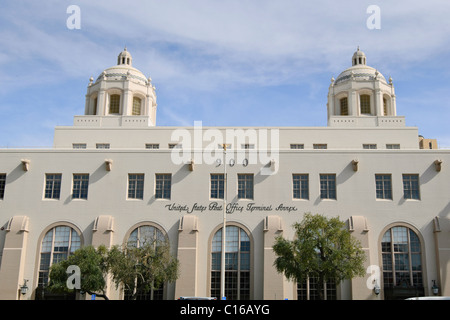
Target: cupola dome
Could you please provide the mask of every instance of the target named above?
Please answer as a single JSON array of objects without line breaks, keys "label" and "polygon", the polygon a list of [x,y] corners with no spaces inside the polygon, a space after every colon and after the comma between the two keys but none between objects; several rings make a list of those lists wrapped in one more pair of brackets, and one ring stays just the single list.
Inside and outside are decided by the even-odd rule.
[{"label": "cupola dome", "polygon": [[359,65],[366,65],[366,54],[365,56],[364,52],[360,51],[359,47],[358,45],[357,51],[353,54],[352,61],[352,66]]},{"label": "cupola dome", "polygon": [[387,83],[385,77],[376,69],[367,65],[367,60],[366,56],[364,52],[360,51],[359,46],[357,50],[352,57],[352,66],[341,72],[334,83],[337,84],[344,81],[351,80],[379,80]]},{"label": "cupola dome", "polygon": [[93,122],[105,125],[155,125],[156,113],[156,94],[150,78],[145,76],[142,72],[132,66],[132,56],[125,47],[119,54],[117,58],[117,65],[111,67],[104,70],[94,82],[92,77],[88,86],[88,90],[86,98],[85,116],[97,116],[106,117],[100,121],[98,119]]},{"label": "cupola dome", "polygon": [[329,88],[327,108],[328,110],[328,125],[337,126],[367,126],[404,125],[403,120],[396,116],[396,111],[395,94],[393,85],[391,79],[387,82],[384,76],[376,69],[367,65],[367,59],[365,53],[361,51],[358,46],[352,57],[352,66],[341,72],[337,78],[332,80]]},{"label": "cupola dome", "polygon": [[118,65],[127,65],[132,66],[132,57],[130,53],[128,52],[126,46],[123,51],[118,55]]}]

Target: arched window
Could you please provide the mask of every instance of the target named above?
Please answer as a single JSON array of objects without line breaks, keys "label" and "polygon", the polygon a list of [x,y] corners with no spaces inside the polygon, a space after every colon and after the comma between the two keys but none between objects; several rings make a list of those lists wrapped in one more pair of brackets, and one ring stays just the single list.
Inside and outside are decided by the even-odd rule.
[{"label": "arched window", "polygon": [[135,247],[139,247],[143,246],[147,244],[157,245],[157,242],[161,241],[161,242],[165,241],[165,237],[163,233],[157,228],[153,226],[149,225],[144,225],[135,229],[130,235],[128,239],[127,244],[129,246]]},{"label": "arched window", "polygon": [[370,96],[371,95],[363,94],[361,95],[360,96],[360,108],[361,114],[371,114]]},{"label": "arched window", "polygon": [[120,110],[120,95],[118,94],[112,94],[110,95],[109,108],[109,114],[119,114]]},{"label": "arched window", "polygon": [[[136,247],[138,248],[147,245],[152,245],[156,247],[158,244],[158,242],[164,242],[166,239],[164,235],[161,230],[154,226],[150,225],[143,225],[133,230],[129,237],[127,242],[127,246],[132,247]],[[151,289],[147,291],[139,291],[136,297],[136,300],[163,300],[164,294],[164,285],[161,285],[161,287]],[[124,299],[128,301],[131,297],[131,294],[125,290],[124,295]],[[136,280],[139,282],[140,279]]]},{"label": "arched window", "polygon": [[133,97],[132,114],[133,115],[140,115],[141,113],[141,98],[137,97]]},{"label": "arched window", "polygon": [[[250,300],[250,240],[248,234],[242,229],[236,226],[226,226],[225,266],[225,296],[227,300]],[[211,297],[220,297],[222,246],[222,228],[215,233],[212,241],[211,286]]]},{"label": "arched window", "polygon": [[48,283],[49,277],[49,273],[51,265],[59,262],[65,259],[76,250],[80,248],[81,244],[81,240],[79,234],[72,228],[68,226],[57,226],[48,231],[45,235],[41,243],[40,256],[39,270],[38,287],[45,287]]},{"label": "arched window", "polygon": [[348,111],[348,98],[346,97],[340,99],[340,114],[343,116],[347,116],[349,114]]},{"label": "arched window", "polygon": [[401,298],[405,296],[412,296],[423,295],[422,257],[420,240],[416,233],[411,229],[404,226],[395,226],[386,231],[381,241],[383,268],[383,278],[385,294],[385,299],[394,299]]},{"label": "arched window", "polygon": [[394,112],[391,107],[392,100],[390,95],[386,94],[384,94],[383,97],[383,112],[384,116],[393,115]]}]

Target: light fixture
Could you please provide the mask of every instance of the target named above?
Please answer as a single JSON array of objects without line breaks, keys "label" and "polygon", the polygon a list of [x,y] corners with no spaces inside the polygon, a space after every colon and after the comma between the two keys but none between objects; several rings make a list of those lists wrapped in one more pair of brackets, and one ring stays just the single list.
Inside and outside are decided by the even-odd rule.
[{"label": "light fixture", "polygon": [[27,282],[29,281],[26,279],[24,279],[24,284],[20,287],[20,291],[22,295],[25,295],[27,293],[28,289]]},{"label": "light fixture", "polygon": [[380,293],[381,289],[377,283],[376,283],[373,289],[374,293],[378,296]]},{"label": "light fixture", "polygon": [[433,284],[432,289],[432,291],[434,295],[438,295],[439,291],[439,287],[436,285],[436,281],[434,280],[432,280]]}]

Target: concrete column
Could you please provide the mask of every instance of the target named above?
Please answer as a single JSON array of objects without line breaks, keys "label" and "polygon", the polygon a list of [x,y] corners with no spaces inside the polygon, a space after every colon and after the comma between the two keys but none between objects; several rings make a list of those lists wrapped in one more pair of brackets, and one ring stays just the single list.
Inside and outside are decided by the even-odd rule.
[{"label": "concrete column", "polygon": [[128,87],[129,85],[127,80],[127,82],[125,88],[122,102],[123,104],[121,112],[121,114],[125,116],[133,114],[132,113],[132,107],[133,103],[132,102],[133,96],[131,92]]},{"label": "concrete column", "polygon": [[349,115],[352,116],[359,116],[360,114],[359,106],[358,103],[357,94],[354,89],[349,92],[348,103]]},{"label": "concrete column", "polygon": [[380,89],[376,89],[375,92],[374,100],[375,102],[375,115],[378,116],[382,116],[384,115],[383,104],[383,94]]},{"label": "concrete column", "polygon": [[104,116],[105,116],[107,111],[106,100],[106,93],[104,89],[100,89],[99,93],[98,94],[97,115]]},{"label": "concrete column", "polygon": [[[26,299],[30,295],[32,290],[29,288],[27,295],[22,297],[19,293],[19,289],[24,283],[24,274],[25,258],[27,246],[28,232],[28,217],[24,216],[14,216],[9,221],[5,231],[8,232],[6,233],[0,272],[0,300],[11,300]],[[26,285],[30,288],[31,281]]]},{"label": "concrete column", "polygon": [[193,215],[185,215],[180,219],[178,241],[178,250],[177,257],[180,263],[180,276],[176,282],[175,299],[177,299],[181,296],[197,296],[198,292],[197,280],[198,252],[198,217]]}]

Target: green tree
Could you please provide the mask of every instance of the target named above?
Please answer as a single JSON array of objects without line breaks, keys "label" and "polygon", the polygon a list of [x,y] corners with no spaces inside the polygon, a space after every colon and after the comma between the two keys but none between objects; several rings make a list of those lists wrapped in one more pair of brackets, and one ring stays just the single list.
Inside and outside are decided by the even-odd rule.
[{"label": "green tree", "polygon": [[[365,270],[363,264],[365,260],[365,256],[360,244],[350,233],[345,227],[345,223],[339,220],[339,217],[329,218],[322,215],[306,213],[302,221],[293,225],[295,232],[295,236],[294,240],[289,240],[285,239],[281,236],[276,239],[273,249],[277,256],[274,265],[279,273],[283,273],[287,279],[296,281],[300,283],[309,277],[316,277],[321,285],[328,280],[333,280],[339,282],[345,279],[350,279],[356,276],[365,276]],[[319,297],[323,300],[323,287],[319,285]]]},{"label": "green tree", "polygon": [[108,300],[105,289],[106,287],[106,283],[105,278],[107,274],[106,258],[107,254],[107,250],[105,246],[99,246],[97,249],[92,246],[86,246],[77,250],[66,259],[52,265],[49,273],[50,280],[48,290],[52,292],[66,292],[71,291],[67,286],[67,282],[68,276],[67,271],[68,267],[72,265],[80,268],[80,290],[88,293],[92,295],[94,293],[98,296]]},{"label": "green tree", "polygon": [[141,246],[128,246],[124,247],[116,246],[112,247],[109,253],[107,263],[110,274],[117,287],[123,286],[132,299],[136,299],[137,295],[142,292],[148,292],[152,289],[159,289],[165,282],[173,282],[178,278],[179,272],[179,261],[171,255],[168,241],[156,241],[147,242]]}]

